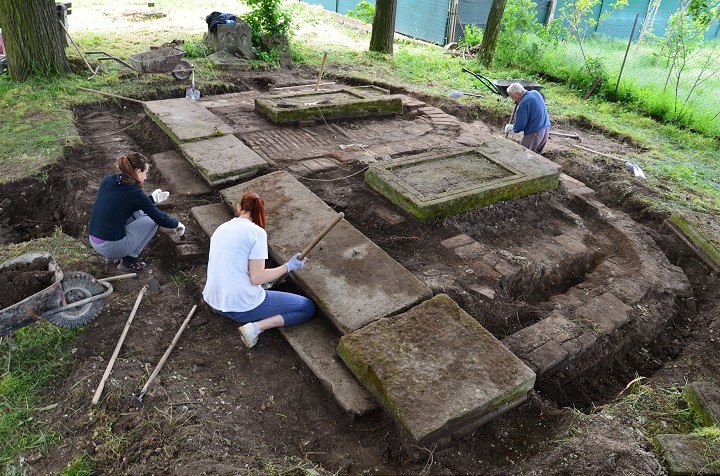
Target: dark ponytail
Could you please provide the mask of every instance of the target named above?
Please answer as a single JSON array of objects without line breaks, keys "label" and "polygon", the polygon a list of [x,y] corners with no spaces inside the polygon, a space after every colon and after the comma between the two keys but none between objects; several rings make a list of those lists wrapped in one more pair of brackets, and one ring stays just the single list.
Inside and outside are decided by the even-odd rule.
[{"label": "dark ponytail", "polygon": [[241,210],[250,212],[250,217],[252,222],[264,229],[265,228],[266,220],[264,206],[264,201],[257,193],[249,192],[243,196],[240,202],[240,208]]},{"label": "dark ponytail", "polygon": [[136,172],[136,168],[145,171],[148,163],[147,159],[142,153],[132,152],[128,154],[121,156],[116,160],[115,165],[116,169],[122,174],[124,175],[123,182],[129,185],[135,184],[139,184],[140,180]]}]

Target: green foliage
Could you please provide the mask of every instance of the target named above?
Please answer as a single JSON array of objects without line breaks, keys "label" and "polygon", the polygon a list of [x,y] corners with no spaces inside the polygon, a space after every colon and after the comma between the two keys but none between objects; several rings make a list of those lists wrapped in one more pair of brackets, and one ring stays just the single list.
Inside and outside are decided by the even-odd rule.
[{"label": "green foliage", "polygon": [[550,35],[548,30],[536,20],[537,3],[532,0],[509,0],[504,13],[496,50],[495,62],[506,67],[522,67],[530,71],[537,71],[542,69],[539,62],[545,51],[557,45],[557,37]]},{"label": "green foliage", "polygon": [[282,0],[246,0],[247,5],[253,10],[243,16],[243,20],[247,22],[252,28],[253,32],[253,46],[260,51],[264,50],[260,37],[264,35],[289,38],[293,32],[292,17],[290,13],[282,8]]},{"label": "green foliage", "polygon": [[186,41],[184,43],[183,48],[186,52],[185,57],[192,58],[205,58],[211,54],[210,48],[208,46],[203,40]]},{"label": "green foliage", "polygon": [[372,24],[374,20],[375,12],[375,5],[365,0],[363,0],[357,4],[354,9],[348,10],[347,15],[348,17],[355,18],[365,23]]},{"label": "green foliage", "polygon": [[472,24],[468,24],[463,27],[463,36],[459,39],[458,44],[461,46],[473,46],[481,44],[482,41],[483,31],[479,26]]},{"label": "green foliage", "polygon": [[83,454],[74,458],[62,472],[60,476],[91,476],[95,474],[95,465],[92,459],[85,454]]}]

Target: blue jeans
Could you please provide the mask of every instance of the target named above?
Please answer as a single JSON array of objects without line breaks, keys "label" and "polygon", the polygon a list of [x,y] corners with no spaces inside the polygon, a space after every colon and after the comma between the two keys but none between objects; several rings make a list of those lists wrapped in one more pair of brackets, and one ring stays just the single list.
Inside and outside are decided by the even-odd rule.
[{"label": "blue jeans", "polygon": [[156,233],[158,226],[151,218],[141,211],[137,211],[127,221],[125,227],[126,235],[123,239],[116,241],[106,241],[99,244],[95,243],[90,238],[90,242],[93,249],[103,256],[110,259],[118,259],[128,256],[137,258],[141,252]]},{"label": "blue jeans", "polygon": [[255,308],[251,310],[243,312],[227,312],[216,310],[217,313],[241,323],[255,322],[272,316],[279,315],[283,318],[284,326],[288,326],[302,323],[309,320],[314,316],[315,310],[315,305],[313,301],[303,296],[290,293],[270,290],[266,292],[266,296],[262,303]]}]

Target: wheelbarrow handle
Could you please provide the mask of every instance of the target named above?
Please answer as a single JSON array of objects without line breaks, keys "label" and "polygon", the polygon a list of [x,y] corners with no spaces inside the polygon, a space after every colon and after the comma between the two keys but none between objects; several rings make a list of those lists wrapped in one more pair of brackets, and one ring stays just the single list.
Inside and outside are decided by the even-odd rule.
[{"label": "wheelbarrow handle", "polygon": [[466,72],[472,75],[477,79],[487,88],[492,92],[501,96],[503,95],[492,81],[488,78],[479,73],[477,73],[463,67],[462,71]]}]

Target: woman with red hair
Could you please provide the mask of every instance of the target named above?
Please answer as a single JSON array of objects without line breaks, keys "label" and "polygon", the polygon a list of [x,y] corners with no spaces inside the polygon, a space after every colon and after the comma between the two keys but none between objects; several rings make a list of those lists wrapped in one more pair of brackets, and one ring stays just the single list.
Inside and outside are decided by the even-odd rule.
[{"label": "woman with red hair", "polygon": [[249,348],[256,345],[259,333],[268,329],[302,323],[312,318],[315,312],[315,304],[308,298],[295,294],[264,289],[261,285],[274,281],[286,273],[302,268],[305,262],[298,259],[299,253],[282,266],[265,269],[265,262],[268,258],[267,235],[265,228],[266,219],[263,199],[256,193],[251,192],[244,195],[236,207],[237,217],[219,226],[211,237],[206,285],[203,291],[203,298],[217,313],[244,324],[239,329],[243,343]]}]

